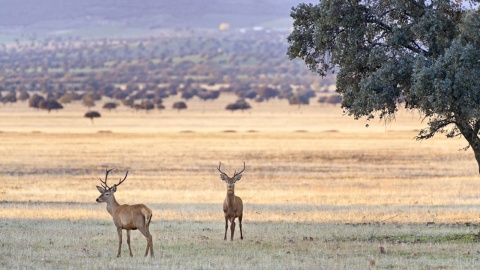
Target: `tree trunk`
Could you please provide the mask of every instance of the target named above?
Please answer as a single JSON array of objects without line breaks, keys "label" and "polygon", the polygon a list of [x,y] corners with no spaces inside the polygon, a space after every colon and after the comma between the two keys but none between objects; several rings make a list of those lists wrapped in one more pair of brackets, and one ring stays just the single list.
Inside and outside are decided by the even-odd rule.
[{"label": "tree trunk", "polygon": [[457,126],[464,137],[468,142],[474,153],[477,163],[479,171],[479,175],[480,173],[480,139],[478,136],[478,129],[473,129],[470,125],[466,124],[462,125],[457,123]]},{"label": "tree trunk", "polygon": [[472,148],[474,152],[475,156],[479,169],[479,175],[480,173],[480,140],[477,135],[476,140],[476,142],[474,144],[475,146],[472,145]]}]

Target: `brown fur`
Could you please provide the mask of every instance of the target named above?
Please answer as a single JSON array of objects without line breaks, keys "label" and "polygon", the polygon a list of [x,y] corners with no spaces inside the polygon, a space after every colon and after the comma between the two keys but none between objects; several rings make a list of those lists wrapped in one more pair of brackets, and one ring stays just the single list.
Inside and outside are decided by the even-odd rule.
[{"label": "brown fur", "polygon": [[147,239],[147,245],[145,253],[145,257],[147,256],[150,250],[150,256],[154,257],[152,236],[149,231],[149,227],[152,216],[152,212],[148,207],[143,204],[129,205],[126,204],[122,205],[118,204],[114,196],[115,190],[110,189],[101,191],[104,188],[97,187],[102,194],[97,198],[97,202],[107,202],[107,210],[113,218],[117,230],[119,241],[117,257],[121,256],[122,233],[122,229],[127,231],[127,242],[129,249],[130,256],[133,257],[133,256],[130,244],[130,230],[139,230]]},{"label": "brown fur", "polygon": [[225,231],[224,240],[226,240],[227,234],[228,225],[228,221],[230,221],[231,226],[231,241],[233,241],[234,232],[235,228],[235,218],[238,218],[241,237],[239,238],[243,240],[242,224],[243,210],[243,203],[240,197],[234,195],[234,189],[227,189],[227,195],[224,201],[223,208],[224,213],[225,217]]},{"label": "brown fur", "polygon": [[230,220],[231,237],[231,241],[233,241],[234,232],[235,228],[235,220],[237,217],[239,221],[240,235],[240,239],[244,240],[243,239],[242,223],[243,213],[243,203],[241,197],[235,196],[234,189],[235,182],[239,181],[243,175],[241,174],[245,169],[245,162],[244,167],[238,174],[235,170],[233,177],[230,177],[225,173],[221,171],[221,161],[217,169],[221,173],[220,177],[227,185],[227,195],[224,201],[223,208],[224,213],[225,217],[225,229],[224,240],[226,240],[227,236],[228,223]]}]

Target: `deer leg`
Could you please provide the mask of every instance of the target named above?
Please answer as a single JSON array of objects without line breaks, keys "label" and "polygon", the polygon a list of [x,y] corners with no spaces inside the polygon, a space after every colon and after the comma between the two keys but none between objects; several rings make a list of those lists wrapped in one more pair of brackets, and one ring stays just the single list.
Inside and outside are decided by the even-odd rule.
[{"label": "deer leg", "polygon": [[230,225],[231,233],[231,241],[233,241],[235,226],[235,218],[232,218],[231,221],[231,227]]},{"label": "deer leg", "polygon": [[117,257],[118,259],[121,255],[121,251],[122,239],[122,228],[120,227],[118,227],[117,230],[119,241],[118,250]]},{"label": "deer leg", "polygon": [[133,255],[130,244],[130,230],[127,230],[127,242],[130,254],[130,257],[133,257]]},{"label": "deer leg", "polygon": [[225,231],[224,240],[226,240],[227,236],[228,223],[228,219],[229,218],[225,217]]},{"label": "deer leg", "polygon": [[[147,223],[146,224],[146,229],[149,235],[150,235],[150,239],[149,243],[150,247],[150,253],[152,259],[154,257],[153,244],[153,238],[150,233],[149,230],[150,221],[152,216],[151,215]],[[147,242],[148,244],[148,240],[147,238]],[[147,247],[148,249],[148,245],[147,243]]]},{"label": "deer leg", "polygon": [[243,240],[242,223],[242,215],[238,217],[239,221],[239,225],[240,231],[241,236],[240,239]]},{"label": "deer leg", "polygon": [[153,259],[154,255],[153,250],[153,243],[152,236],[150,233],[148,228],[142,227],[144,228],[138,228],[141,233],[146,237],[147,241],[147,245],[145,253],[145,257],[147,257],[150,249],[150,255]]},{"label": "deer leg", "polygon": [[154,257],[153,244],[153,238],[154,237],[150,236],[150,255],[152,259]]}]

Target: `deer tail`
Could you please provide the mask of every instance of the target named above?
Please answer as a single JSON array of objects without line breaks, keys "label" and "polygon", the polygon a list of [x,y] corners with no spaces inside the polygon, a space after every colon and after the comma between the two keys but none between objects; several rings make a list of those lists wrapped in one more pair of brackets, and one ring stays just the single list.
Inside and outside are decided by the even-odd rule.
[{"label": "deer tail", "polygon": [[145,218],[145,224],[147,228],[149,227],[152,217],[152,211],[149,209],[142,209],[143,214]]},{"label": "deer tail", "polygon": [[150,213],[148,217],[146,217],[146,226],[148,227],[150,225],[151,219],[153,215],[150,211]]}]

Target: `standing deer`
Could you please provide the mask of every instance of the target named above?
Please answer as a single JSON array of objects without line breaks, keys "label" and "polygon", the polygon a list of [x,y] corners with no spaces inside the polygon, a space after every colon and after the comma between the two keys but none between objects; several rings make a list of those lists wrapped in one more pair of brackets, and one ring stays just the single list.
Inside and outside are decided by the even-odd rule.
[{"label": "standing deer", "polygon": [[234,186],[235,182],[240,180],[242,176],[241,174],[245,169],[245,161],[244,163],[244,167],[238,174],[235,170],[233,177],[229,177],[226,173],[222,172],[220,168],[221,166],[221,161],[217,169],[220,173],[220,178],[227,183],[227,195],[224,201],[223,208],[224,213],[225,217],[225,232],[224,241],[227,237],[228,221],[230,221],[231,237],[231,241],[233,241],[234,232],[235,228],[235,218],[239,217],[238,218],[239,222],[240,234],[240,239],[244,240],[243,239],[242,227],[243,205],[242,199],[234,194]]},{"label": "standing deer", "polygon": [[105,181],[99,180],[102,182],[102,186],[97,186],[98,191],[102,194],[95,200],[99,203],[104,202],[108,203],[106,209],[113,218],[115,226],[117,227],[119,241],[117,258],[121,256],[122,234],[122,229],[127,230],[127,242],[131,258],[133,256],[130,244],[130,230],[139,230],[147,239],[147,246],[145,254],[145,258],[148,254],[150,248],[150,257],[154,257],[152,237],[149,231],[149,227],[152,216],[152,212],[148,207],[143,204],[129,205],[125,204],[121,206],[115,199],[114,194],[118,186],[124,182],[128,174],[128,170],[123,180],[120,178],[119,184],[114,184],[111,188],[107,184],[108,173],[114,169],[109,170],[106,170]]}]

